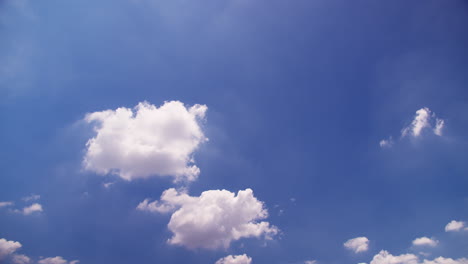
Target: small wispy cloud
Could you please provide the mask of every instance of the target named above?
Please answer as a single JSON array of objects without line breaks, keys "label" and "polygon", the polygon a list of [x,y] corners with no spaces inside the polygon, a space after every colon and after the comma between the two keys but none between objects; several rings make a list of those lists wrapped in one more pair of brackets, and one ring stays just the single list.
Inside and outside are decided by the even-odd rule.
[{"label": "small wispy cloud", "polygon": [[43,211],[42,205],[38,203],[34,203],[33,205],[27,206],[20,210],[17,209],[13,210],[14,212],[23,214],[24,215],[30,215],[34,213],[38,213]]},{"label": "small wispy cloud", "polygon": [[36,194],[32,194],[29,196],[23,197],[22,200],[26,202],[39,200],[41,197],[41,196]]},{"label": "small wispy cloud", "polygon": [[0,208],[4,207],[8,207],[14,205],[14,203],[10,201],[4,201],[0,202]]}]

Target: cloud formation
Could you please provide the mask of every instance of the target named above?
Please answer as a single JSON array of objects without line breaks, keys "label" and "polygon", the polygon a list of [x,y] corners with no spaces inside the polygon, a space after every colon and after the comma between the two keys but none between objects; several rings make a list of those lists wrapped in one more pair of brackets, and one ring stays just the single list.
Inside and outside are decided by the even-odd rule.
[{"label": "cloud formation", "polygon": [[113,172],[128,181],[138,178],[145,178],[153,176],[172,176],[176,181],[181,180],[194,181],[200,173],[199,168],[193,164],[193,153],[201,143],[207,140],[199,123],[203,119],[208,108],[204,105],[194,105],[187,109],[181,101],[170,101],[163,104],[159,108],[146,102],[140,103],[133,109],[121,107],[115,110],[108,110],[86,114],[85,121],[89,123],[93,123],[96,136],[88,141],[83,163],[85,169],[103,175]]},{"label": "cloud formation", "polygon": [[218,260],[215,264],[250,264],[252,263],[252,259],[245,254],[241,255],[237,255],[237,256],[230,255]]},{"label": "cloud formation", "polygon": [[433,260],[428,260],[426,259],[420,262],[418,257],[413,254],[404,254],[396,256],[392,255],[388,251],[382,250],[378,254],[374,256],[370,264],[468,264],[468,259],[465,258],[455,259],[440,257],[436,258]]},{"label": "cloud formation", "polygon": [[0,260],[2,260],[6,258],[7,256],[12,254],[16,251],[22,247],[21,243],[13,241],[9,241],[3,238],[1,238],[0,241]]},{"label": "cloud formation", "polygon": [[369,247],[369,239],[365,237],[358,237],[356,238],[350,239],[343,244],[345,248],[346,248],[355,252],[353,253],[358,253],[367,251]]},{"label": "cloud formation", "polygon": [[419,237],[421,238],[417,238],[411,243],[415,246],[425,246],[434,247],[438,245],[439,241],[426,237]]},{"label": "cloud formation", "polygon": [[5,207],[11,206],[15,203],[8,201],[2,201],[4,202],[0,202],[0,208]]},{"label": "cloud formation", "polygon": [[442,136],[442,131],[445,124],[444,120],[437,118],[435,114],[429,108],[425,107],[416,111],[416,114],[412,122],[409,126],[402,129],[402,137],[409,136],[415,137],[419,137],[424,129],[431,129],[433,133],[439,136]]},{"label": "cloud formation", "polygon": [[42,197],[39,195],[33,194],[29,196],[27,196],[22,198],[22,200],[26,202],[33,201],[40,199]]},{"label": "cloud formation", "polygon": [[28,256],[24,255],[20,254],[22,255],[13,255],[11,261],[13,262],[11,263],[18,264],[26,264],[31,263],[31,260]]},{"label": "cloud formation", "polygon": [[31,205],[23,208],[20,212],[25,215],[29,215],[34,213],[37,212],[42,212],[43,210],[42,205],[38,203],[35,203]]},{"label": "cloud formation", "polygon": [[68,262],[68,261],[59,256],[55,256],[57,257],[51,257],[43,259],[38,261],[38,264],[76,264],[80,262],[77,260],[72,261]]},{"label": "cloud formation", "polygon": [[184,192],[180,192],[172,188],[165,191],[162,195],[160,201],[150,202],[146,200],[139,204],[137,208],[138,210],[162,213],[166,212],[175,211],[172,215],[168,226],[169,230],[173,233],[173,237],[168,240],[168,244],[184,246],[191,249],[196,248],[216,249],[217,248],[228,248],[231,242],[242,238],[255,237],[264,237],[270,240],[279,230],[265,221],[258,221],[268,217],[268,213],[263,203],[255,198],[251,189],[241,190],[236,194],[226,190],[212,190],[204,191],[199,197],[191,196]]},{"label": "cloud formation", "polygon": [[[401,130],[401,138],[409,137],[416,138],[422,136],[424,130],[430,130],[434,134],[438,136],[442,136],[445,123],[443,119],[436,117],[436,114],[426,107],[424,107],[418,110],[417,110],[411,124]],[[383,139],[379,142],[380,148],[387,148],[392,147],[395,142],[391,136],[387,139]]]},{"label": "cloud formation", "polygon": [[452,221],[448,223],[445,227],[445,231],[448,232],[458,232],[464,230],[468,230],[467,226],[466,228],[465,226],[465,222],[461,221],[452,220]]}]

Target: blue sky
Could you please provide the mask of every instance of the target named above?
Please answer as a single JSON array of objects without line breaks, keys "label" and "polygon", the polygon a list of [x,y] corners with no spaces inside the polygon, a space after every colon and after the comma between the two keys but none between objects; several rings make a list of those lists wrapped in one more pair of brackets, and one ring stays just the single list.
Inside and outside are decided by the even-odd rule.
[{"label": "blue sky", "polygon": [[[468,252],[468,2],[460,0],[371,1],[319,0],[241,0],[165,1],[138,0],[62,1],[0,0],[0,237],[0,263],[74,264],[131,263],[241,263],[318,264],[358,263],[381,264],[467,264]],[[187,220],[189,228],[177,225]],[[148,205],[138,207],[147,198]]]}]

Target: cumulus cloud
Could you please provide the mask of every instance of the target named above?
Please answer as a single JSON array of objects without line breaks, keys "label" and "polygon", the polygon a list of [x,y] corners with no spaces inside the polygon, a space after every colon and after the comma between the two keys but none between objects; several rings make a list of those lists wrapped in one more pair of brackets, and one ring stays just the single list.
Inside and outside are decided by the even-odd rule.
[{"label": "cumulus cloud", "polygon": [[303,264],[317,264],[317,261],[315,260],[308,260],[303,262],[305,263]]},{"label": "cumulus cloud", "polygon": [[466,226],[466,223],[462,221],[460,221],[452,220],[452,221],[448,223],[445,227],[445,231],[448,232],[456,232],[464,230],[468,230],[468,227],[464,227]]},{"label": "cumulus cloud", "polygon": [[268,213],[263,203],[255,198],[251,189],[241,190],[236,194],[226,190],[209,190],[202,193],[199,197],[191,196],[184,192],[172,188],[165,191],[162,195],[160,201],[150,202],[146,200],[139,204],[137,208],[139,210],[155,212],[167,212],[174,211],[168,225],[169,230],[174,234],[168,241],[169,244],[184,246],[188,248],[202,248],[213,249],[222,247],[227,248],[231,242],[242,238],[253,237],[264,237],[270,240],[279,230],[265,221],[258,221],[268,217]]},{"label": "cumulus cloud", "polygon": [[0,208],[5,207],[12,206],[14,203],[10,201],[2,201],[4,202],[0,202]]},{"label": "cumulus cloud", "polygon": [[170,101],[163,104],[159,108],[146,102],[140,103],[133,109],[121,107],[115,110],[108,110],[86,114],[85,121],[94,124],[96,136],[88,141],[86,145],[86,152],[83,163],[85,169],[103,175],[110,173],[114,173],[126,180],[156,176],[172,176],[176,181],[181,180],[194,181],[200,173],[199,168],[195,165],[192,156],[201,143],[207,141],[199,122],[204,119],[207,109],[206,105],[194,105],[187,109],[181,101]]},{"label": "cumulus cloud", "polygon": [[445,124],[444,120],[437,118],[436,117],[435,113],[431,112],[430,108],[425,107],[416,111],[416,114],[411,124],[407,127],[402,130],[402,137],[409,135],[415,137],[419,137],[424,129],[431,128],[435,135],[441,136]]},{"label": "cumulus cloud", "polygon": [[354,251],[354,253],[358,253],[367,251],[369,246],[369,242],[368,238],[364,237],[358,237],[356,238],[350,239],[344,243],[344,247],[350,250]]},{"label": "cumulus cloud", "polygon": [[381,250],[378,254],[374,256],[370,264],[418,264],[419,259],[416,255],[412,254],[404,254],[397,256],[395,256],[391,254],[387,251],[385,250]]},{"label": "cumulus cloud", "polygon": [[[409,137],[417,138],[423,135],[423,131],[429,130],[433,133],[438,136],[442,136],[445,124],[444,120],[436,117],[436,114],[426,107],[416,110],[416,113],[410,125],[405,127],[401,130],[401,138]],[[388,148],[393,146],[395,142],[391,136],[387,139],[383,139],[379,142],[380,148]]]},{"label": "cumulus cloud", "polygon": [[24,255],[15,255],[17,254],[13,255],[11,260],[13,264],[27,264],[31,262],[31,260],[28,256]]},{"label": "cumulus cloud", "polygon": [[69,262],[61,257],[62,256],[57,256],[55,257],[51,257],[43,259],[38,261],[38,264],[76,264],[80,262],[77,260],[71,261]]},{"label": "cumulus cloud", "polygon": [[424,260],[420,262],[418,257],[413,254],[404,254],[397,256],[392,255],[388,251],[382,250],[378,254],[374,256],[370,264],[468,264],[468,259],[465,258],[455,259],[440,257],[433,260]]},{"label": "cumulus cloud", "polygon": [[23,208],[20,212],[25,215],[29,215],[34,213],[37,212],[42,212],[43,210],[42,205],[38,203],[35,203],[31,205]]},{"label": "cumulus cloud", "polygon": [[3,238],[1,238],[0,241],[0,260],[2,260],[22,247],[21,243],[13,241],[9,241]]},{"label": "cumulus cloud", "polygon": [[411,243],[415,246],[426,246],[435,247],[440,242],[436,240],[426,237],[419,237],[421,238],[417,238]]},{"label": "cumulus cloud", "polygon": [[215,264],[250,264],[252,263],[252,259],[245,254],[241,255],[237,255],[237,256],[230,255],[218,260]]}]

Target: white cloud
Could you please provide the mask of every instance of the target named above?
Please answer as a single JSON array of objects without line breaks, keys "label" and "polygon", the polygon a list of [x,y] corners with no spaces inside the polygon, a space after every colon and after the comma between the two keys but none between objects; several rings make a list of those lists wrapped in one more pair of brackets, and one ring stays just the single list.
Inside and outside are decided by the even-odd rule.
[{"label": "white cloud", "polygon": [[356,253],[364,252],[368,250],[369,242],[368,238],[364,237],[358,237],[356,238],[350,239],[344,243],[344,247],[353,251]]},{"label": "white cloud", "polygon": [[27,202],[37,200],[41,198],[41,196],[39,195],[33,194],[29,196],[27,196],[22,198],[23,201]]},{"label": "white cloud", "polygon": [[62,256],[58,256],[54,257],[51,257],[43,259],[38,261],[38,264],[75,264],[79,262],[78,260],[71,261],[69,262],[61,257]]},{"label": "white cloud", "polygon": [[442,131],[444,127],[445,123],[445,121],[441,119],[436,118],[438,119],[436,119],[436,124],[434,129],[434,133],[439,136],[442,136]]},{"label": "white cloud", "polygon": [[[405,127],[401,130],[401,138],[406,138],[404,137],[410,136],[414,138],[417,138],[423,135],[423,131],[430,129],[435,135],[439,136],[443,136],[443,131],[445,124],[444,120],[436,117],[436,114],[426,107],[425,107],[416,111],[414,118],[409,126]],[[380,148],[388,148],[393,146],[395,142],[391,136],[387,139],[383,139],[379,142]]]},{"label": "white cloud", "polygon": [[27,264],[31,262],[31,260],[28,256],[24,255],[18,255],[16,254],[12,256],[12,263],[17,264]]},{"label": "white cloud", "polygon": [[418,264],[419,259],[416,255],[412,254],[403,254],[398,256],[394,256],[387,251],[383,250],[378,253],[378,254],[374,256],[370,264]]},{"label": "white cloud", "polygon": [[379,143],[380,147],[383,148],[389,148],[393,146],[394,142],[392,138],[392,137],[387,138],[389,139],[382,139]]},{"label": "white cloud", "polygon": [[103,183],[104,188],[108,189],[114,184],[116,183],[114,182],[106,182],[108,183]]},{"label": "white cloud", "polygon": [[303,262],[305,263],[303,264],[317,264],[317,261],[315,260],[308,260]]},{"label": "white cloud", "polygon": [[437,118],[434,112],[433,114],[430,109],[426,107],[416,110],[416,114],[411,124],[407,127],[402,130],[402,137],[409,135],[415,137],[419,137],[424,129],[433,127],[433,131],[435,135],[441,136],[445,124],[444,120]]},{"label": "white cloud", "polygon": [[218,260],[215,264],[250,264],[252,263],[252,259],[245,254],[241,255],[234,256],[232,255],[227,256],[224,258]]},{"label": "white cloud", "polygon": [[461,221],[452,220],[452,221],[448,223],[445,227],[445,231],[448,232],[457,232],[463,230],[465,226],[465,222]]},{"label": "white cloud", "polygon": [[370,264],[468,264],[468,259],[465,258],[455,259],[440,257],[436,258],[433,260],[428,260],[426,259],[420,262],[418,257],[413,254],[404,254],[397,256],[392,255],[388,251],[382,250],[378,254],[374,256]]},{"label": "white cloud", "polygon": [[168,240],[169,244],[184,246],[190,248],[202,248],[213,249],[222,247],[227,248],[231,242],[242,238],[263,236],[267,239],[271,239],[273,235],[278,234],[278,229],[265,221],[260,222],[258,221],[268,217],[268,213],[263,203],[255,198],[251,189],[241,190],[237,194],[224,190],[211,190],[203,192],[199,197],[191,196],[184,192],[180,192],[172,188],[167,190],[163,193],[159,202],[148,203],[148,199],[138,205],[137,209],[146,211],[159,212],[166,212],[175,210],[168,225],[169,230],[173,232],[173,237]]},{"label": "white cloud", "polygon": [[415,246],[426,246],[435,247],[440,242],[436,240],[426,237],[419,237],[421,238],[417,238],[411,243]]},{"label": "white cloud", "polygon": [[95,124],[96,136],[88,141],[86,152],[83,163],[85,169],[101,174],[114,173],[127,180],[132,180],[136,178],[145,178],[153,176],[173,176],[176,181],[181,180],[194,181],[200,173],[198,166],[194,165],[192,155],[202,142],[207,140],[200,126],[200,122],[205,116],[207,109],[205,105],[195,105],[187,109],[181,101],[170,101],[163,104],[159,108],[146,102],[140,103],[132,110],[124,107],[113,110],[109,110],[87,114],[85,118],[86,122]]},{"label": "white cloud", "polygon": [[8,201],[2,201],[4,202],[0,202],[0,208],[5,207],[11,206],[15,203]]},{"label": "white cloud", "polygon": [[2,260],[6,258],[6,257],[22,247],[21,243],[13,241],[9,241],[3,238],[1,238],[0,241],[0,260]]},{"label": "white cloud", "polygon": [[42,205],[38,203],[35,203],[31,205],[23,208],[20,212],[25,215],[29,215],[36,212],[42,212],[43,210]]},{"label": "white cloud", "polygon": [[465,258],[455,259],[440,257],[437,258],[431,261],[429,260],[424,260],[423,264],[468,264],[468,259]]}]

